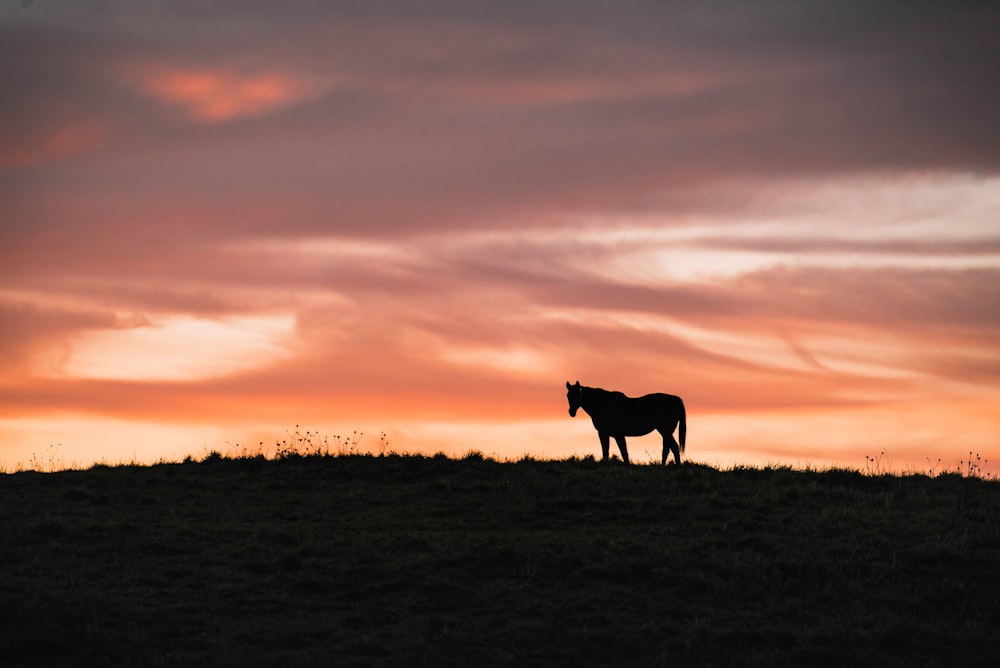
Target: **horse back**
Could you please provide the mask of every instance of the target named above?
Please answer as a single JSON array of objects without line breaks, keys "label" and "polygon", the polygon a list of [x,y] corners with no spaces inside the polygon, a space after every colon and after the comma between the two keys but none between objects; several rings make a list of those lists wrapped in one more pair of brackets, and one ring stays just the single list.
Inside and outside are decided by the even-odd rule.
[{"label": "horse back", "polygon": [[674,395],[662,393],[647,394],[635,399],[638,401],[645,401],[651,404],[661,407],[674,407],[682,404],[682,401],[680,397]]},{"label": "horse back", "polygon": [[634,397],[629,397],[620,392],[610,392],[599,416],[593,416],[595,427],[610,434],[638,436],[646,434],[656,429],[672,429],[677,422],[682,404],[681,399],[673,395],[657,393]]}]

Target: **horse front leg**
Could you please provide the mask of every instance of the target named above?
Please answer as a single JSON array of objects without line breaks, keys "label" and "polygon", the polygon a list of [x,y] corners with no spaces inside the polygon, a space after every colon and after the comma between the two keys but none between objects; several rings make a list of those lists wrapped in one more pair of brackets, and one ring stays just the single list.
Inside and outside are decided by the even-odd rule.
[{"label": "horse front leg", "polygon": [[624,436],[615,436],[615,439],[621,454],[623,461],[627,464],[629,463],[629,459],[626,445],[626,441]]},{"label": "horse front leg", "polygon": [[602,461],[607,461],[609,457],[609,441],[610,437],[608,433],[599,432],[599,436],[601,444],[603,457]]}]

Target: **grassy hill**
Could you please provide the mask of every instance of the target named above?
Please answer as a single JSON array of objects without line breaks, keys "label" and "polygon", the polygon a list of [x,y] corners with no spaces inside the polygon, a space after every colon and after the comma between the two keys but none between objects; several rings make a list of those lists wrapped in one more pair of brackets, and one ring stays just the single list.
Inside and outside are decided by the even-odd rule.
[{"label": "grassy hill", "polygon": [[333,456],[227,459],[212,456],[201,462],[0,475],[0,652],[4,665],[546,665],[899,665],[1000,665],[1000,483],[957,476],[870,477],[847,471],[807,472],[778,469],[721,471],[694,464],[672,467],[605,465],[589,460],[501,463],[480,458]]}]

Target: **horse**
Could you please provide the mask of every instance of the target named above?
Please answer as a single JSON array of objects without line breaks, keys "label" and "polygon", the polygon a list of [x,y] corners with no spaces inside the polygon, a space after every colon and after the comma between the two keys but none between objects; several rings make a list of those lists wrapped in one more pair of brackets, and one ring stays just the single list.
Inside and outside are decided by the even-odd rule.
[{"label": "horse", "polygon": [[[662,434],[663,442],[661,464],[666,464],[669,451],[673,453],[675,463],[680,464],[680,453],[685,450],[686,430],[686,415],[684,403],[680,397],[667,394],[656,393],[634,398],[620,392],[582,386],[578,380],[574,386],[566,381],[570,417],[575,417],[578,409],[582,408],[590,416],[599,436],[604,460],[609,458],[609,439],[614,437],[624,462],[629,463],[625,437],[646,435],[655,430]],[[672,433],[679,426],[679,446]]]}]

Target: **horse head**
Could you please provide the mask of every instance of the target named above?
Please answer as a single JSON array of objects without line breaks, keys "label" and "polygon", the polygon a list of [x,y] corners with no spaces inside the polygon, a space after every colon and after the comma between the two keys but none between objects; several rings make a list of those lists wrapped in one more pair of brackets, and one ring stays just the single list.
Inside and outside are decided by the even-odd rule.
[{"label": "horse head", "polygon": [[571,385],[567,380],[566,384],[567,390],[567,398],[569,405],[569,415],[574,418],[578,410],[581,406],[583,395],[583,389],[578,380],[575,385]]}]

